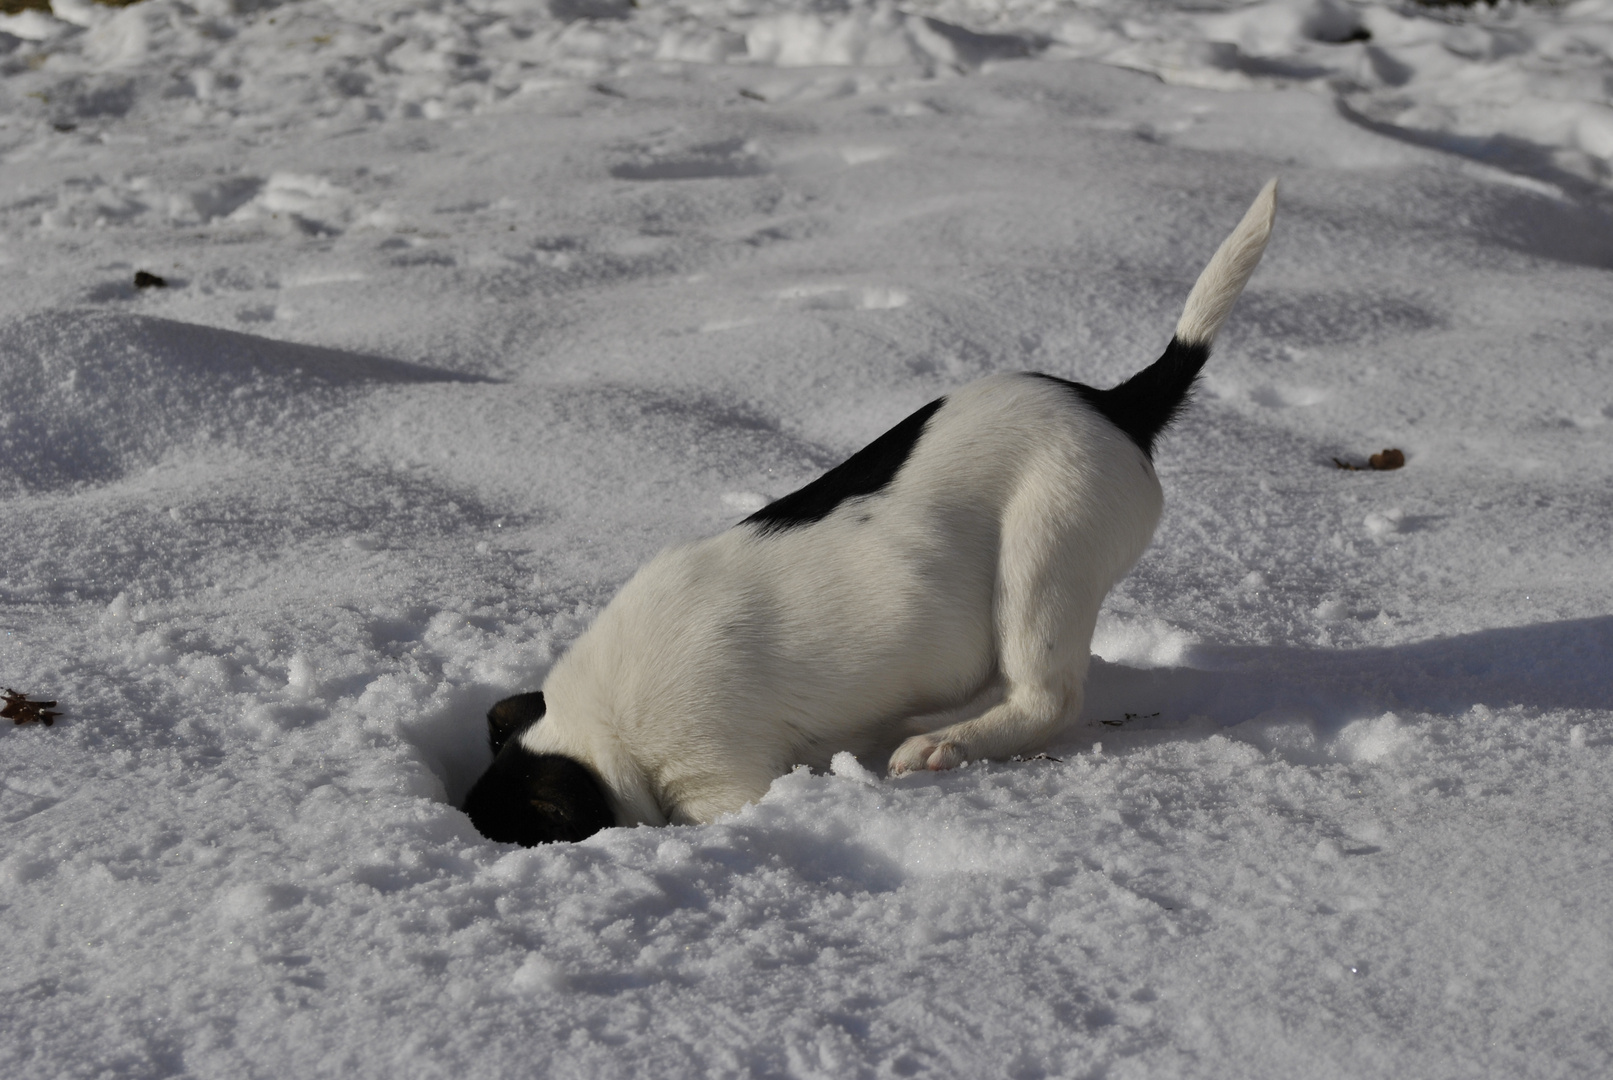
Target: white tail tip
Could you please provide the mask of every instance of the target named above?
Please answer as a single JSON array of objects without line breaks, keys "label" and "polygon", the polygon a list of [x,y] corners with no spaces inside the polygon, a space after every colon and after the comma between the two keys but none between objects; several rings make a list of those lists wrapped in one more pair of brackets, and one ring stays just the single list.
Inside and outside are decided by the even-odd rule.
[{"label": "white tail tip", "polygon": [[1224,241],[1200,275],[1186,302],[1175,332],[1176,338],[1186,344],[1211,344],[1262,257],[1271,233],[1276,209],[1277,180],[1273,178],[1265,185],[1238,225]]}]

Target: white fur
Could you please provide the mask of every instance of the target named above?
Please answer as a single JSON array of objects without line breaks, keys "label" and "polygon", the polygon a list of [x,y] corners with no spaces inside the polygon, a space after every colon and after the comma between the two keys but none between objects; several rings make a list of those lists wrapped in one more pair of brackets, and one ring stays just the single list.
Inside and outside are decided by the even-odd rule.
[{"label": "white fur", "polygon": [[1274,222],[1278,181],[1274,178],[1266,184],[1233,232],[1225,239],[1201,274],[1189,296],[1175,331],[1176,337],[1185,343],[1211,345],[1264,253]]},{"label": "white fur", "polygon": [[[704,822],[760,798],[774,779],[799,763],[825,768],[835,752],[892,753],[891,772],[954,767],[967,759],[1004,757],[1039,748],[1080,715],[1092,633],[1102,599],[1147,547],[1162,510],[1162,492],[1149,459],[1127,436],[1065,386],[1030,374],[989,376],[948,396],[892,483],[873,495],[847,500],[821,521],[760,536],[750,525],[663,552],[639,571],[551,672],[544,686],[548,715],[519,738],[530,752],[564,754],[589,765],[604,783],[619,825]],[[1196,285],[1182,323],[1201,342],[1213,337],[1253,268],[1271,225],[1270,184]],[[926,718],[946,726],[900,740]]]}]

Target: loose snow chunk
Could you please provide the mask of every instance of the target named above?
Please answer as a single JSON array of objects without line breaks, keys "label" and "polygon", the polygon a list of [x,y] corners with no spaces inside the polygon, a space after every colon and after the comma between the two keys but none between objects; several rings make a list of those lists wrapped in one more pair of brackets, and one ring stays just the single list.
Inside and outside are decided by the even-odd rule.
[{"label": "loose snow chunk", "polygon": [[1334,739],[1330,748],[1333,755],[1346,761],[1367,763],[1381,760],[1410,741],[1411,736],[1402,726],[1396,714],[1390,712],[1376,718],[1357,720],[1345,726]]},{"label": "loose snow chunk", "polygon": [[316,666],[306,654],[296,652],[288,663],[287,683],[288,691],[291,696],[298,699],[306,699],[314,696],[318,688],[318,671]]},{"label": "loose snow chunk", "polygon": [[568,986],[569,980],[566,974],[558,965],[536,953],[529,953],[511,979],[510,986],[515,993],[526,996],[547,992],[551,993],[564,991]]},{"label": "loose snow chunk", "polygon": [[878,779],[872,772],[859,763],[854,755],[846,751],[842,751],[835,754],[831,761],[831,769],[836,776],[867,785],[877,785]]},{"label": "loose snow chunk", "polygon": [[1403,511],[1397,508],[1393,508],[1382,512],[1376,511],[1369,513],[1364,519],[1363,523],[1369,534],[1375,537],[1384,537],[1399,530],[1403,519]]},{"label": "loose snow chunk", "polygon": [[290,884],[255,883],[234,887],[221,898],[218,907],[227,920],[238,922],[251,921],[294,906],[301,902],[305,894],[303,889]]},{"label": "loose snow chunk", "polygon": [[680,865],[689,863],[693,860],[695,851],[691,844],[681,839],[671,839],[660,842],[656,850],[656,860],[660,863],[671,865]]},{"label": "loose snow chunk", "polygon": [[1295,716],[1279,710],[1270,710],[1229,729],[1227,734],[1253,744],[1286,760],[1310,764],[1325,761],[1325,754],[1314,723],[1307,717]]},{"label": "loose snow chunk", "polygon": [[1339,862],[1343,856],[1342,846],[1335,839],[1325,839],[1318,842],[1312,852],[1311,857],[1315,861],[1329,864]]},{"label": "loose snow chunk", "polygon": [[0,14],[0,31],[25,41],[43,41],[66,31],[70,24],[35,9],[27,9],[13,15]]},{"label": "loose snow chunk", "polygon": [[[89,30],[85,46],[85,56],[106,69],[127,68],[137,65],[147,58],[152,35],[150,21],[159,18],[142,6],[126,8]],[[88,10],[92,6],[85,2],[82,7]],[[79,18],[68,16],[73,22],[79,22]],[[67,16],[65,11],[58,11],[59,15]]]},{"label": "loose snow chunk", "polygon": [[1262,748],[1285,760],[1299,764],[1317,765],[1335,761],[1354,763],[1369,763],[1379,761],[1409,742],[1411,737],[1394,713],[1387,713],[1374,719],[1362,719],[1348,723],[1334,735],[1327,737],[1310,717],[1292,715],[1281,710],[1272,710],[1227,730],[1228,734]]},{"label": "loose snow chunk", "polygon": [[339,197],[342,193],[340,189],[324,178],[312,175],[277,172],[270,176],[261,198],[262,205],[272,212],[304,213],[323,203]]},{"label": "loose snow chunk", "polygon": [[[1218,734],[1209,737],[1205,744],[1207,759],[1235,768],[1245,768],[1258,762],[1261,758],[1259,750],[1245,742],[1240,741]],[[1207,718],[1200,716],[1192,719],[1199,723],[1209,723]],[[1095,744],[1095,748],[1101,749],[1101,744]]]},{"label": "loose snow chunk", "polygon": [[909,299],[906,293],[899,289],[887,287],[865,287],[862,293],[861,306],[863,310],[890,310],[905,306]]},{"label": "loose snow chunk", "polygon": [[1182,666],[1190,650],[1199,643],[1197,638],[1158,619],[1142,621],[1123,621],[1104,612],[1100,617],[1092,645],[1092,652],[1107,661],[1137,668],[1158,668]]},{"label": "loose snow chunk", "polygon": [[1313,612],[1317,619],[1323,622],[1338,622],[1347,619],[1349,615],[1349,610],[1347,606],[1342,600],[1335,598],[1330,598],[1319,603]]}]

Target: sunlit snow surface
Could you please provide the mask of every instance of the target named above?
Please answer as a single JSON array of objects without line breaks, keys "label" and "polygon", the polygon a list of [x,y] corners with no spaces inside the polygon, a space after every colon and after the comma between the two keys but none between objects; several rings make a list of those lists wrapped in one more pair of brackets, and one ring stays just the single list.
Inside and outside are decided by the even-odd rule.
[{"label": "sunlit snow surface", "polygon": [[[58,723],[0,731],[0,1076],[1588,1077],[1613,1071],[1613,254],[1608,0],[1451,13],[1382,5],[952,2],[857,8],[811,3],[237,3],[152,0],[117,13],[74,1],[0,23],[0,685],[62,702]],[[1158,355],[1196,272],[1269,175],[1284,182],[1275,240],[1211,360],[1197,404],[1157,455],[1168,507],[1154,546],[1105,607],[1083,731],[1044,759],[887,781],[874,761],[783,777],[761,804],[708,828],[609,830],[582,844],[524,851],[484,842],[453,805],[487,761],[480,714],[499,696],[532,687],[635,567],[664,544],[717,531],[834,463],[921,403],[990,371],[1031,368],[1107,386]],[[1401,472],[1338,471],[1390,445],[1407,454]]]}]

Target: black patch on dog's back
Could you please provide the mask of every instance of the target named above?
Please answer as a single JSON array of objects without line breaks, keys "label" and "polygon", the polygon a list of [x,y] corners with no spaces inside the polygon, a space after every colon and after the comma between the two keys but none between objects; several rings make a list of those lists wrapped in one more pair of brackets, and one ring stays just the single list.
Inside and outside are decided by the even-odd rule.
[{"label": "black patch on dog's back", "polygon": [[775,501],[744,520],[741,524],[753,525],[763,535],[814,523],[826,517],[847,500],[876,493],[892,482],[915,448],[929,419],[947,401],[944,396],[923,406],[845,461],[798,490]]},{"label": "black patch on dog's back", "polygon": [[542,691],[534,691],[505,698],[494,705],[487,714],[487,724],[489,747],[496,757],[508,742],[542,719],[547,708]]},{"label": "black patch on dog's back", "polygon": [[529,847],[544,843],[580,841],[616,823],[602,785],[590,770],[572,758],[551,754],[535,754],[514,740],[506,744],[467,796],[463,809],[479,832],[490,840]]},{"label": "black patch on dog's back", "polygon": [[1171,425],[1190,401],[1192,388],[1210,353],[1209,345],[1184,343],[1173,336],[1164,353],[1155,363],[1113,388],[1102,390],[1054,376],[1037,373],[1033,374],[1064,386],[1098,411],[1125,434],[1151,459],[1156,438]]}]

